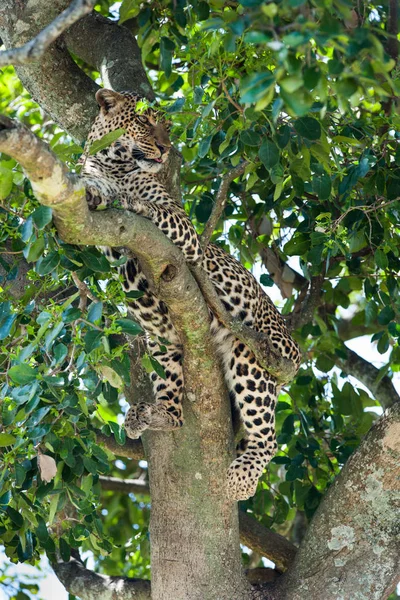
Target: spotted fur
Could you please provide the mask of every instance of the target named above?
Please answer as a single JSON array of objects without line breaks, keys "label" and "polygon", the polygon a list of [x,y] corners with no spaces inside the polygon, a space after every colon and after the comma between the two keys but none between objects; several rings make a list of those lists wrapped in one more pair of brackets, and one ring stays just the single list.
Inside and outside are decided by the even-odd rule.
[{"label": "spotted fur", "polygon": [[[87,144],[122,126],[126,132],[109,147],[93,156],[86,154],[82,172],[87,190],[88,203],[91,208],[108,208],[117,199],[120,206],[150,219],[182,250],[188,263],[193,264],[201,262],[226,309],[250,326],[269,335],[275,348],[299,366],[300,358],[298,347],[291,337],[280,314],[251,274],[240,263],[217,246],[210,243],[203,255],[195,229],[181,206],[168,194],[156,175],[167,158],[171,146],[166,125],[152,108],[141,114],[136,109],[137,97],[128,93],[118,94],[109,90],[100,90],[96,96],[100,106],[100,113],[94,124]],[[210,310],[210,325],[223,366],[231,398],[238,406],[246,431],[246,439],[239,445],[238,456],[228,469],[227,492],[232,499],[243,500],[255,494],[259,477],[277,450],[274,411],[279,390],[275,379],[259,365],[251,350],[221,324]],[[129,437],[137,438],[147,429],[175,429],[183,425],[182,400],[184,389],[182,365],[182,349],[165,304],[150,291],[138,259],[130,258],[119,270],[126,291],[140,291],[144,294],[130,305],[130,312],[149,334],[151,352],[164,367],[166,379],[162,379],[155,373],[151,374],[156,404],[142,402],[129,409],[124,426]],[[104,249],[108,258],[113,261],[121,255],[114,249]],[[156,342],[160,337],[168,341],[165,352],[161,352]]]}]

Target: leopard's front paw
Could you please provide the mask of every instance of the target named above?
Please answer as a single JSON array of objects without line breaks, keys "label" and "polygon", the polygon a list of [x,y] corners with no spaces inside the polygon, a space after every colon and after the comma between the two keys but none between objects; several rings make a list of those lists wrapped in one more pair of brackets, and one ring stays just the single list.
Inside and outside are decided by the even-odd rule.
[{"label": "leopard's front paw", "polygon": [[107,208],[107,202],[98,194],[94,191],[92,191],[88,189],[86,189],[86,200],[90,211],[91,210],[101,210]]},{"label": "leopard's front paw", "polygon": [[143,403],[141,403],[130,407],[126,415],[124,425],[127,436],[132,439],[136,439],[140,437],[145,430],[149,427],[151,416],[151,405]]},{"label": "leopard's front paw", "polygon": [[131,407],[127,413],[124,426],[128,437],[135,439],[141,436],[146,429],[157,430],[172,430],[181,427],[183,423],[182,412],[180,408],[176,406],[172,406],[161,404],[154,404],[140,403]]},{"label": "leopard's front paw", "polygon": [[254,495],[256,492],[258,480],[262,473],[262,470],[257,466],[246,460],[246,465],[240,457],[234,461],[230,466],[227,473],[227,492],[229,499],[235,501],[246,500]]}]

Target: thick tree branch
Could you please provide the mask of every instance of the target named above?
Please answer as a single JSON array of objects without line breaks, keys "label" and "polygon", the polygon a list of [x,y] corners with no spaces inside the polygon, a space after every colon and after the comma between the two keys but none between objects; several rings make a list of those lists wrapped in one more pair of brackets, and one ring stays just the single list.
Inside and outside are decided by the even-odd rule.
[{"label": "thick tree branch", "polygon": [[275,563],[277,570],[282,572],[287,570],[293,562],[297,551],[296,547],[284,537],[268,529],[246,513],[239,511],[239,521],[241,542],[254,551],[269,559]]},{"label": "thick tree branch", "polygon": [[[45,51],[40,61],[17,67],[17,73],[26,89],[30,92],[34,100],[66,131],[79,142],[86,138],[98,110],[94,97],[99,86],[83,72],[72,59],[60,38]],[[24,0],[3,0],[0,4],[0,35],[7,49],[28,42],[56,18],[65,6],[66,2],[42,0],[31,2]]]},{"label": "thick tree branch", "polygon": [[149,495],[149,485],[147,481],[140,479],[121,479],[116,477],[104,476],[100,476],[99,479],[101,486],[103,490],[113,491],[125,493],[144,494]]},{"label": "thick tree branch", "polygon": [[83,600],[97,600],[101,599],[124,600],[151,600],[150,581],[118,577],[111,577],[98,574],[85,568],[81,563],[72,558],[68,563],[58,563],[52,565],[57,576],[70,594],[76,595]]},{"label": "thick tree branch", "polygon": [[400,401],[400,398],[390,379],[387,375],[380,379],[377,378],[380,376],[379,369],[350,349],[346,347],[347,353],[347,359],[337,359],[337,365],[341,368],[348,374],[356,378],[370,390],[372,394],[381,405],[385,409]]},{"label": "thick tree branch", "polygon": [[74,54],[100,72],[104,86],[119,91],[131,91],[150,100],[154,100],[155,96],[148,80],[142,64],[140,49],[135,38],[128,29],[104,17],[98,13],[94,12],[72,26],[66,33],[64,38],[68,48]]},{"label": "thick tree branch", "polygon": [[220,185],[211,214],[206,224],[203,232],[201,236],[201,244],[203,248],[206,248],[215,229],[226,205],[228,191],[231,182],[242,174],[243,174],[249,162],[244,161],[225,174],[222,178]]},{"label": "thick tree branch", "polygon": [[70,6],[65,10],[50,24],[46,27],[33,39],[20,47],[7,50],[0,53],[0,66],[5,66],[11,64],[15,66],[24,65],[39,60],[43,55],[46,50],[61,34],[65,30],[92,10],[95,3],[95,0],[74,0]]}]

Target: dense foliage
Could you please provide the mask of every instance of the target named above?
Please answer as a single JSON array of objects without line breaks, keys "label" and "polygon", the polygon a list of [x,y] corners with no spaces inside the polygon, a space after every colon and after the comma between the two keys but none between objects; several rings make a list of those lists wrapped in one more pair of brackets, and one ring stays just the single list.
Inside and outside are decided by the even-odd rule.
[{"label": "dense foliage", "polygon": [[[135,0],[126,0],[113,8],[104,0],[96,8],[136,33],[154,90],[173,123],[172,140],[183,154],[182,188],[185,207],[200,232],[209,217],[222,174],[243,160],[248,162],[244,176],[231,184],[227,207],[213,238],[252,270],[267,247],[274,251],[280,270],[288,260],[301,276],[285,282],[283,312],[286,316],[301,306],[307,284],[322,275],[324,279],[322,297],[313,322],[306,323],[295,333],[304,354],[303,366],[293,384],[282,392],[277,409],[279,451],[259,484],[258,494],[240,507],[253,512],[266,526],[289,534],[298,510],[311,517],[327,489],[378,413],[376,399],[334,367],[347,357],[345,341],[364,333],[388,359],[379,376],[391,375],[400,369],[400,305],[397,273],[400,267],[400,126],[393,99],[400,93],[399,71],[387,31],[388,3],[353,3],[349,0],[285,0],[263,3],[258,0],[161,1],[147,5]],[[1,408],[0,535],[11,561],[35,561],[43,551],[53,560],[57,549],[66,560],[74,547],[92,551],[102,572],[148,577],[148,505],[133,495],[102,491],[99,475],[135,477],[146,465],[119,459],[95,441],[98,430],[124,444],[125,434],[120,425],[125,386],[130,384],[129,353],[119,334],[140,335],[141,329],[126,317],[127,298],[104,257],[94,248],[76,248],[61,242],[51,224],[51,210],[39,206],[19,165],[3,154],[0,164],[0,262],[3,272],[0,311],[0,404]],[[51,144],[53,151],[74,170],[82,150],[30,99],[10,66],[0,73],[0,111],[19,119]],[[39,468],[42,454],[56,459],[56,477],[47,483]],[[143,360],[148,371],[161,367],[147,354]],[[275,281],[265,271],[260,280],[267,290]],[[89,293],[78,292],[75,283],[84,282]],[[82,65],[94,79],[98,76],[89,65]],[[27,270],[24,289],[16,284]],[[274,279],[282,289],[282,276],[276,271]]]}]

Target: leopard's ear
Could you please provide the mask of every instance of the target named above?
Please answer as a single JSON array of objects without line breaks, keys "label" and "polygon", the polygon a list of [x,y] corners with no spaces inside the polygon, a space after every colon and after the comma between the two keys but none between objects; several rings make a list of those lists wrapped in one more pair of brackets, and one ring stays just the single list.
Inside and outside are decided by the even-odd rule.
[{"label": "leopard's ear", "polygon": [[124,95],[109,89],[103,89],[97,90],[96,95],[96,100],[101,108],[107,113],[118,105],[126,102],[126,98]]}]

